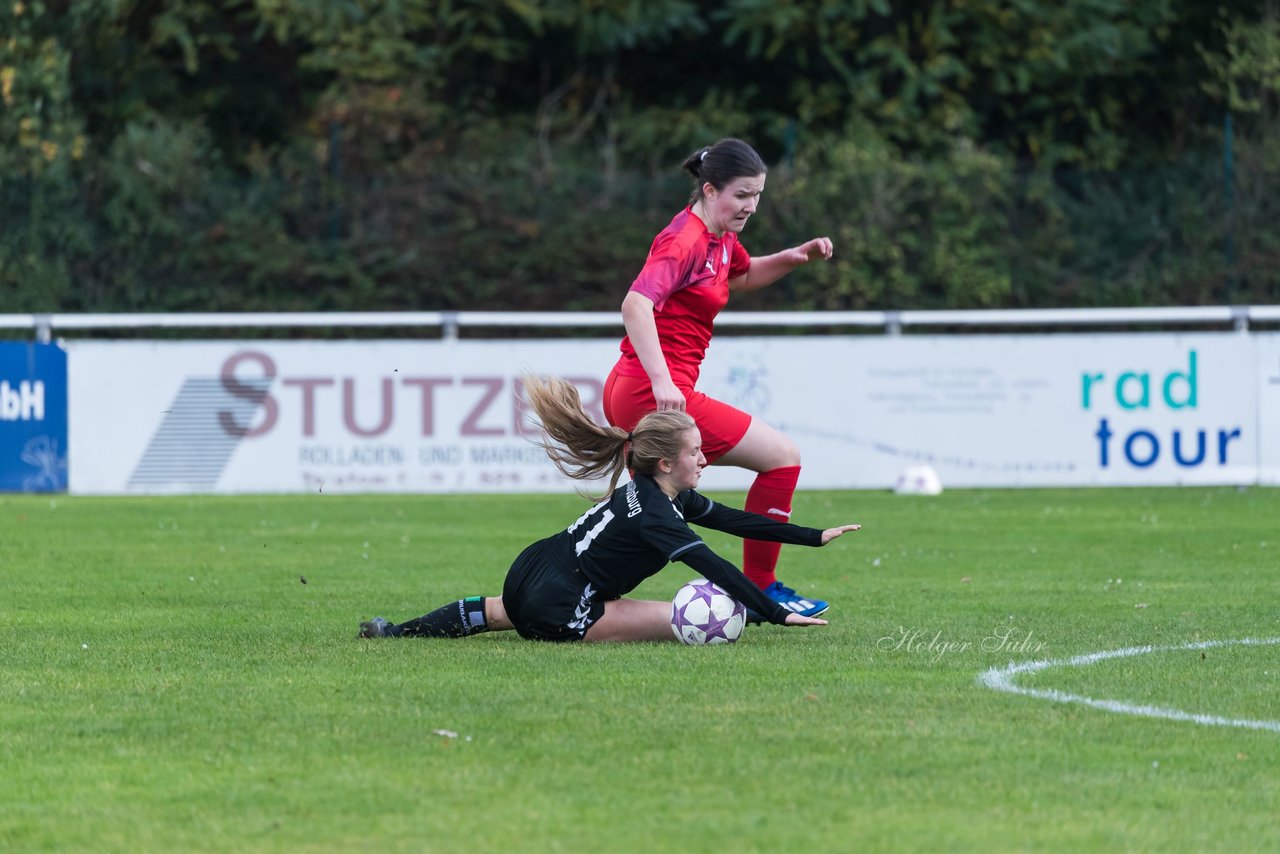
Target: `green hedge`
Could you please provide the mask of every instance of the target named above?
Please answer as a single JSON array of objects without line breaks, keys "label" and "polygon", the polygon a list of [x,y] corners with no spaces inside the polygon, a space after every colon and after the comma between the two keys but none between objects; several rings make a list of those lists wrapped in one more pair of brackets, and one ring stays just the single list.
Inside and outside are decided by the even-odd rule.
[{"label": "green hedge", "polygon": [[[31,0],[0,11],[0,312],[200,310],[615,309],[652,240],[690,189],[677,166],[687,151],[724,135],[746,136],[773,162],[763,206],[744,238],[761,254],[820,233],[834,238],[837,256],[735,303],[740,308],[879,309],[1280,302],[1276,200],[1280,195],[1280,75],[1280,20],[1271,8],[1227,0],[1212,7],[1186,0],[1098,0],[1087,7],[1036,0],[933,5],[927,14],[881,0],[689,3],[684,0],[498,3],[481,0],[275,4],[58,2]],[[1238,120],[1229,150],[1221,128],[1224,114]]]}]

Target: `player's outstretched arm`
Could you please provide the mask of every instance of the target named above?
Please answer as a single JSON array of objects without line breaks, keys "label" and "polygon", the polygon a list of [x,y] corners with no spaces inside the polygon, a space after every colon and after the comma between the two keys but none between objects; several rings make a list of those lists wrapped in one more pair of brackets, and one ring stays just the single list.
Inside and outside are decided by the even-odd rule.
[{"label": "player's outstretched arm", "polygon": [[825,543],[822,530],[780,521],[761,514],[744,511],[711,501],[695,492],[696,500],[686,503],[685,518],[687,522],[738,536],[743,538],[818,547]]},{"label": "player's outstretched arm", "polygon": [[831,240],[826,237],[818,237],[794,247],[766,256],[753,256],[747,273],[729,281],[730,289],[736,291],[751,291],[770,285],[798,267],[816,260],[827,260],[833,256],[833,248]]},{"label": "player's outstretched arm", "polygon": [[835,527],[824,530],[821,537],[821,545],[825,545],[847,532],[856,531],[860,529],[860,524],[849,524],[841,526]]}]

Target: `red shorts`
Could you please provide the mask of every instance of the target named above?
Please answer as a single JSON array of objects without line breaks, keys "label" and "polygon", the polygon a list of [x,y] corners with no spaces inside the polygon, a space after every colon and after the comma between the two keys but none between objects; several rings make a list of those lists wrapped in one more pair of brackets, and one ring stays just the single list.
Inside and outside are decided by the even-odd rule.
[{"label": "red shorts", "polygon": [[[702,436],[702,450],[709,463],[713,463],[737,445],[746,433],[752,419],[751,415],[693,389],[681,387],[686,399],[686,410],[696,423]],[[605,383],[603,394],[603,408],[609,424],[629,430],[645,415],[657,408],[650,381],[647,377],[622,376],[613,370]]]}]

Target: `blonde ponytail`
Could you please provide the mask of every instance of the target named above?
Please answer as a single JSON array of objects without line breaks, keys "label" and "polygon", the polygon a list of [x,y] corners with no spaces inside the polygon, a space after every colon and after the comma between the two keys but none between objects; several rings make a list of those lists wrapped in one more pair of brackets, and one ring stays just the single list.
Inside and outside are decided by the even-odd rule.
[{"label": "blonde ponytail", "polygon": [[624,468],[639,474],[652,475],[658,471],[658,462],[663,459],[674,461],[681,453],[683,435],[696,425],[687,413],[676,411],[652,412],[643,417],[630,434],[618,427],[601,427],[583,409],[578,391],[573,385],[560,378],[525,375],[523,381],[526,394],[541,423],[543,433],[540,443],[557,469],[573,480],[594,480],[608,477],[608,487],[602,496],[590,496],[597,501],[615,490]]}]

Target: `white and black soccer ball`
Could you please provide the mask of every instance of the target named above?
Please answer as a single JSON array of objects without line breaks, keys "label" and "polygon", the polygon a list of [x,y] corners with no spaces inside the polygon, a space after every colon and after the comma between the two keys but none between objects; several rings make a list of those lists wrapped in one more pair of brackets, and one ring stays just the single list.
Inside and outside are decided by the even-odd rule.
[{"label": "white and black soccer ball", "polygon": [[734,643],[742,633],[746,622],[746,610],[744,605],[734,599],[719,586],[705,579],[696,579],[683,585],[675,595],[672,602],[671,626],[677,638],[685,644],[696,645]]}]

